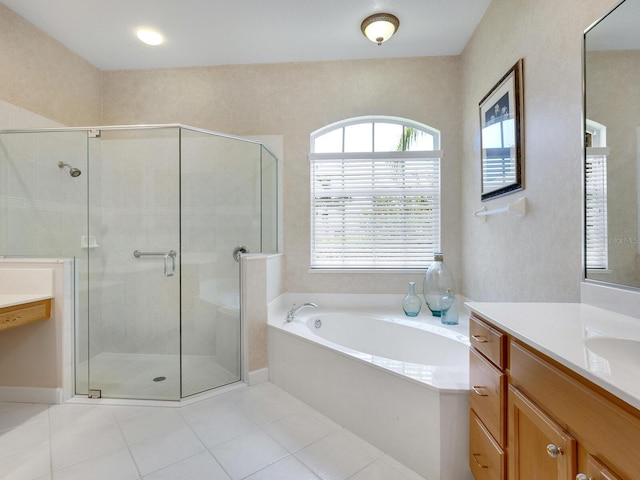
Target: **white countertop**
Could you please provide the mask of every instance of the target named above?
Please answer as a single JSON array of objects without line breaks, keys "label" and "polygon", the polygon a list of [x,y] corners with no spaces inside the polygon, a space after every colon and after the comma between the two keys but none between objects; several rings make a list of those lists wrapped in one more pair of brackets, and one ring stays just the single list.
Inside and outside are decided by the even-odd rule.
[{"label": "white countertop", "polygon": [[39,294],[0,294],[0,308],[10,307],[17,305],[25,304],[37,301],[53,298],[53,295]]},{"label": "white countertop", "polygon": [[0,308],[4,308],[27,303],[53,298],[54,289],[53,284],[54,272],[52,268],[19,268],[10,263],[0,267]]},{"label": "white countertop", "polygon": [[[470,302],[465,304],[472,310],[493,323],[499,328],[603,388],[636,408],[640,409],[640,319],[616,313],[586,304],[574,303],[496,303]],[[631,342],[622,342],[619,348],[610,348],[609,339],[620,339],[637,340],[638,344]],[[605,341],[599,345],[606,347],[601,349],[597,343],[600,339]],[[594,342],[593,337],[602,337]],[[585,345],[591,343],[589,348]]]}]

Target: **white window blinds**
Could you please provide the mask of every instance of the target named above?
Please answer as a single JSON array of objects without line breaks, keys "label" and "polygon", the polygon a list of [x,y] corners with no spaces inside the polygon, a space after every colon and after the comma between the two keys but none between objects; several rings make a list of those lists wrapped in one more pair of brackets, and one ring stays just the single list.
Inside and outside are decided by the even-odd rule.
[{"label": "white window blinds", "polygon": [[586,197],[585,201],[586,217],[585,233],[586,239],[586,269],[608,269],[607,205],[607,159],[608,149],[603,147],[595,148],[587,148],[585,180],[585,189]]},{"label": "white window blinds", "polygon": [[440,248],[440,152],[406,152],[359,154],[311,154],[312,223],[311,240],[311,268],[318,269],[424,269],[432,262],[434,252]]}]

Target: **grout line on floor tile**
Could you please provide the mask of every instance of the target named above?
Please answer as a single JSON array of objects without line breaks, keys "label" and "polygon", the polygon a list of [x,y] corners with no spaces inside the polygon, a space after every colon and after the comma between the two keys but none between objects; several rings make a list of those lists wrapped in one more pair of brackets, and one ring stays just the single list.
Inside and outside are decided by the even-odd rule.
[{"label": "grout line on floor tile", "polygon": [[306,465],[297,458],[293,453],[289,453],[288,455],[268,465],[267,465],[260,469],[242,478],[241,480],[244,480],[254,475],[267,469],[280,462],[282,462],[289,458],[293,458],[296,460],[311,472],[313,476],[320,480],[322,479],[316,472],[312,470]]},{"label": "grout line on floor tile", "polygon": [[52,424],[50,410],[52,405],[47,405],[47,412],[48,434],[49,458],[49,474],[53,480],[53,449],[52,428]]},{"label": "grout line on floor tile", "polygon": [[208,453],[213,459],[222,469],[227,476],[231,477],[225,469],[222,466],[211,452],[205,447],[206,450],[200,451],[182,459],[170,464],[164,466],[158,469],[148,473],[144,476],[140,473],[139,478],[144,480],[144,478],[148,477],[157,473],[161,471],[172,467],[176,465],[187,461],[204,453]]},{"label": "grout line on floor tile", "polygon": [[[191,456],[173,463],[164,467],[160,470],[167,468],[178,463],[183,462],[187,460],[203,453],[203,452],[207,452],[212,458],[220,467],[225,474],[231,479],[232,477],[230,473],[226,470],[222,464],[216,457],[199,436],[192,427],[192,426],[182,414],[180,407],[178,413],[187,428],[203,446],[204,450],[197,453]],[[125,441],[129,448],[129,445],[125,437]],[[140,477],[142,479],[144,478],[141,474]],[[152,472],[147,475],[149,475],[156,472]],[[135,464],[135,458],[134,461]],[[137,469],[137,463],[136,466]]]},{"label": "grout line on floor tile", "polygon": [[232,475],[231,474],[224,466],[214,454],[211,450],[210,448],[205,447],[205,451],[209,454],[220,467],[225,474],[230,478],[228,479],[233,479]]},{"label": "grout line on floor tile", "polygon": [[355,472],[351,475],[346,478],[345,480],[348,480],[354,478],[354,477],[377,461],[377,458],[370,463],[364,466]]},{"label": "grout line on floor tile", "polygon": [[329,431],[325,434],[313,441],[307,444],[300,447],[294,451],[292,451],[267,431],[264,427],[275,423],[283,420],[292,416],[297,413],[301,413],[299,411],[287,416],[273,421],[269,423],[259,427],[267,435],[292,455],[299,451],[312,445],[324,439],[340,430],[333,430]]},{"label": "grout line on floor tile", "polygon": [[[119,419],[117,415],[114,414],[115,424],[116,422],[117,427],[121,434],[127,449],[127,451],[138,473],[138,478],[142,480],[143,476],[136,460],[132,453],[130,445],[124,433],[120,424],[121,419]],[[154,407],[149,407],[152,408]]]}]

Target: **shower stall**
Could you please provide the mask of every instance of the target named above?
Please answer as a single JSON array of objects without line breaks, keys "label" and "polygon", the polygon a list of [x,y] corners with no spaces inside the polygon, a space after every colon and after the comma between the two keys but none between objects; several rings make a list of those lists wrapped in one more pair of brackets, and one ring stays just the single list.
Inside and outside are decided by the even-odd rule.
[{"label": "shower stall", "polygon": [[23,131],[0,131],[0,257],[73,258],[75,263],[75,393],[92,397],[127,399],[178,400],[242,380],[242,328],[240,306],[240,253],[276,253],[278,249],[277,159],[261,142],[174,124],[164,125],[76,128]]}]

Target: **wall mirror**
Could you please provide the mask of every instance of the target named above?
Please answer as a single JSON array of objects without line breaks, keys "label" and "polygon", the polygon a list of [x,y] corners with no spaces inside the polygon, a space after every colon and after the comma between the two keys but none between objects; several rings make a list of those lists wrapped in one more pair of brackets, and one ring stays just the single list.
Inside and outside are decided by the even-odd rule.
[{"label": "wall mirror", "polygon": [[625,0],[585,32],[584,43],[585,181],[585,279],[640,289],[640,194],[640,28],[640,0]]}]

